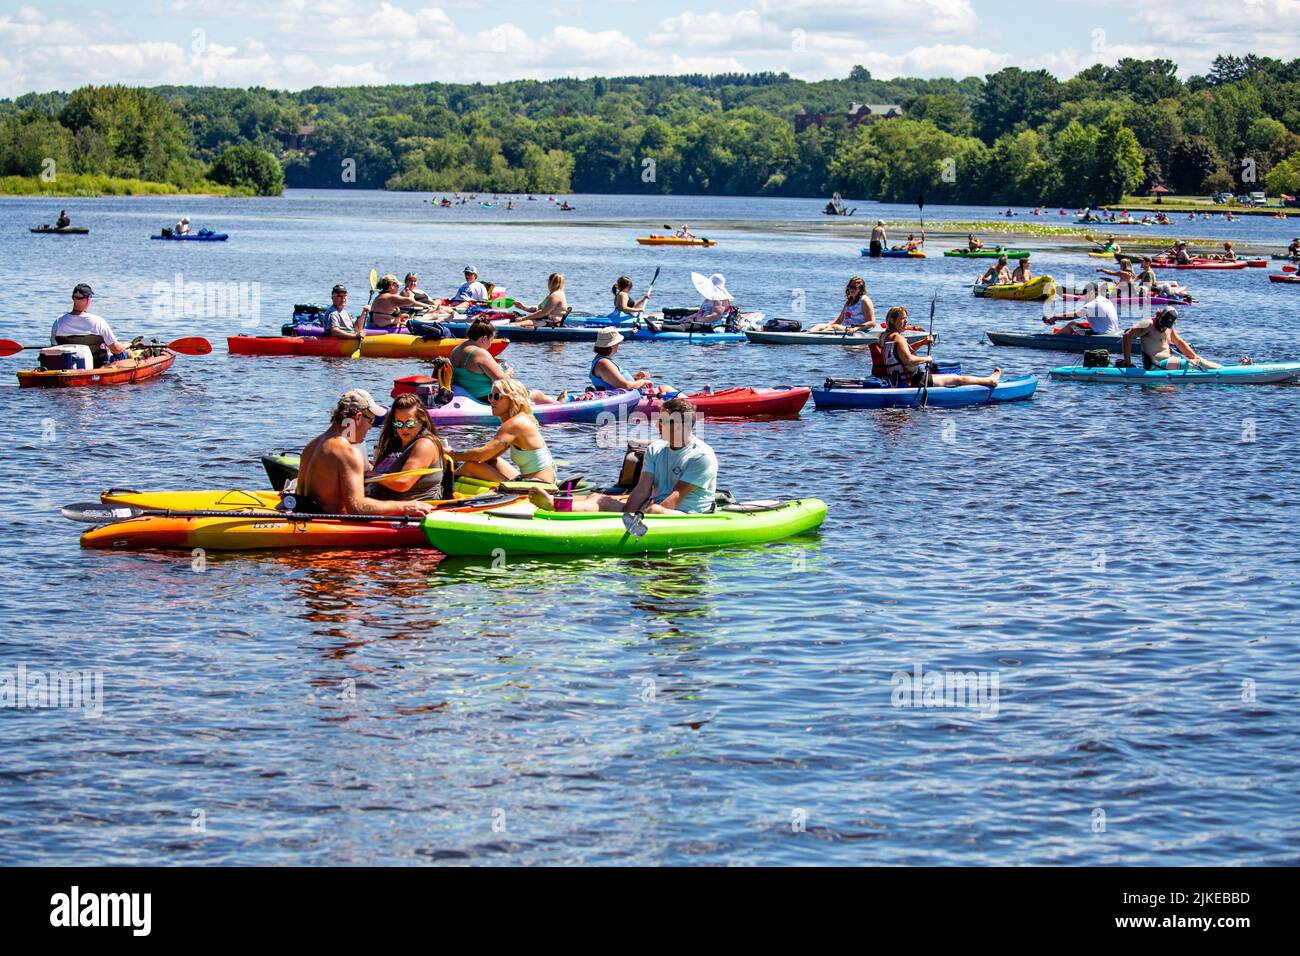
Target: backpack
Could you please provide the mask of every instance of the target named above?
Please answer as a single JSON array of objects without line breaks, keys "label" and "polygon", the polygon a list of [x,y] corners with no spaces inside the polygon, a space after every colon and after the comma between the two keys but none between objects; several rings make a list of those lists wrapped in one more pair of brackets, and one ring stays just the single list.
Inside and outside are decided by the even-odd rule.
[{"label": "backpack", "polygon": [[776,317],[766,320],[763,326],[763,331],[776,332],[797,332],[802,330],[802,323],[798,320],[775,318]]},{"label": "backpack", "polygon": [[628,443],[627,450],[619,471],[617,487],[629,490],[635,487],[642,473],[646,451],[650,442],[645,440],[631,439]]},{"label": "backpack", "polygon": [[1083,355],[1083,367],[1088,368],[1105,368],[1110,366],[1110,358],[1108,350],[1104,349],[1094,349],[1085,351]]}]

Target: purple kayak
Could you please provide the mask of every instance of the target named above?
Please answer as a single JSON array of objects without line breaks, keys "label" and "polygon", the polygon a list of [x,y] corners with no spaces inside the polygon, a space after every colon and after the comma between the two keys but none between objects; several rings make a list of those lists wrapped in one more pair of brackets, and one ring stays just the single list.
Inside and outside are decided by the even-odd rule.
[{"label": "purple kayak", "polygon": [[[539,424],[568,423],[596,423],[605,415],[608,422],[629,415],[642,396],[638,389],[580,393],[564,402],[532,405],[532,411]],[[428,409],[429,418],[438,426],[475,425],[499,426],[500,421],[492,412],[490,406],[458,391],[449,403]],[[427,407],[428,395],[420,394]],[[394,389],[394,395],[401,394],[404,390]]]},{"label": "purple kayak", "polygon": [[[1160,296],[1122,296],[1118,297],[1106,296],[1114,305],[1142,305],[1146,304],[1158,306],[1172,305],[1177,306],[1188,306],[1196,302],[1183,299]],[[1065,301],[1084,301],[1088,298],[1085,294],[1072,293],[1062,293],[1061,298]]]}]

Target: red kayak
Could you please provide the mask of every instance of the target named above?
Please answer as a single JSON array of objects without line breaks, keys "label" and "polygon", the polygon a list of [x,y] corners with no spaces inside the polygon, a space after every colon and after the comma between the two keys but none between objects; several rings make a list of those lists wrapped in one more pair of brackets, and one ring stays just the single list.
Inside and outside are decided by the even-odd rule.
[{"label": "red kayak", "polygon": [[99,385],[115,385],[139,382],[162,374],[174,363],[177,353],[164,349],[158,354],[119,362],[87,370],[26,370],[17,372],[20,387],[75,387]]},{"label": "red kayak", "polygon": [[[232,336],[227,339],[229,353],[233,355],[347,357],[358,348],[357,339],[330,338],[305,336]],[[439,340],[428,340],[412,334],[369,334],[361,340],[360,355],[367,357],[397,358],[448,357],[453,349],[466,340],[458,338],[446,338]],[[505,339],[496,339],[489,344],[488,351],[494,356],[500,353],[509,342]]]},{"label": "red kayak", "polygon": [[[783,386],[779,387],[733,387],[711,392],[702,392],[682,396],[689,399],[699,412],[709,417],[739,418],[762,417],[796,417],[811,395],[810,387]],[[658,410],[663,400],[661,396],[644,397],[634,410],[647,414]]]},{"label": "red kayak", "polygon": [[1295,284],[1300,284],[1300,274],[1270,274],[1268,279],[1272,282]]},{"label": "red kayak", "polygon": [[1245,269],[1249,264],[1247,260],[1228,261],[1206,260],[1195,260],[1186,264],[1175,263],[1166,259],[1153,260],[1151,265],[1155,268],[1190,269],[1213,270],[1230,270]]}]

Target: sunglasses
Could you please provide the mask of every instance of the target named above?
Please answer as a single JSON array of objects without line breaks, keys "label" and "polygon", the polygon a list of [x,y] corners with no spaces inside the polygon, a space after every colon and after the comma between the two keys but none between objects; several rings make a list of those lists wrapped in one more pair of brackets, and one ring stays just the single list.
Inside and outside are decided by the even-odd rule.
[{"label": "sunglasses", "polygon": [[493,390],[489,396],[489,400],[493,402],[498,401],[503,399],[504,397],[503,393]]},{"label": "sunglasses", "polygon": [[393,427],[398,430],[413,429],[420,427],[420,423],[416,420],[402,421],[393,420]]}]

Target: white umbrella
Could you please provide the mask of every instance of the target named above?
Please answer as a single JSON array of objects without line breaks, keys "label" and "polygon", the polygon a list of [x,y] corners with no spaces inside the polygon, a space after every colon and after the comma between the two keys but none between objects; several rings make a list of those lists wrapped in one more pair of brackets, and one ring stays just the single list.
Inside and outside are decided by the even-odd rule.
[{"label": "white umbrella", "polygon": [[721,274],[714,274],[708,277],[698,273],[692,272],[691,276],[693,284],[702,297],[710,301],[733,300],[733,296],[728,292],[725,286],[725,277]]}]

